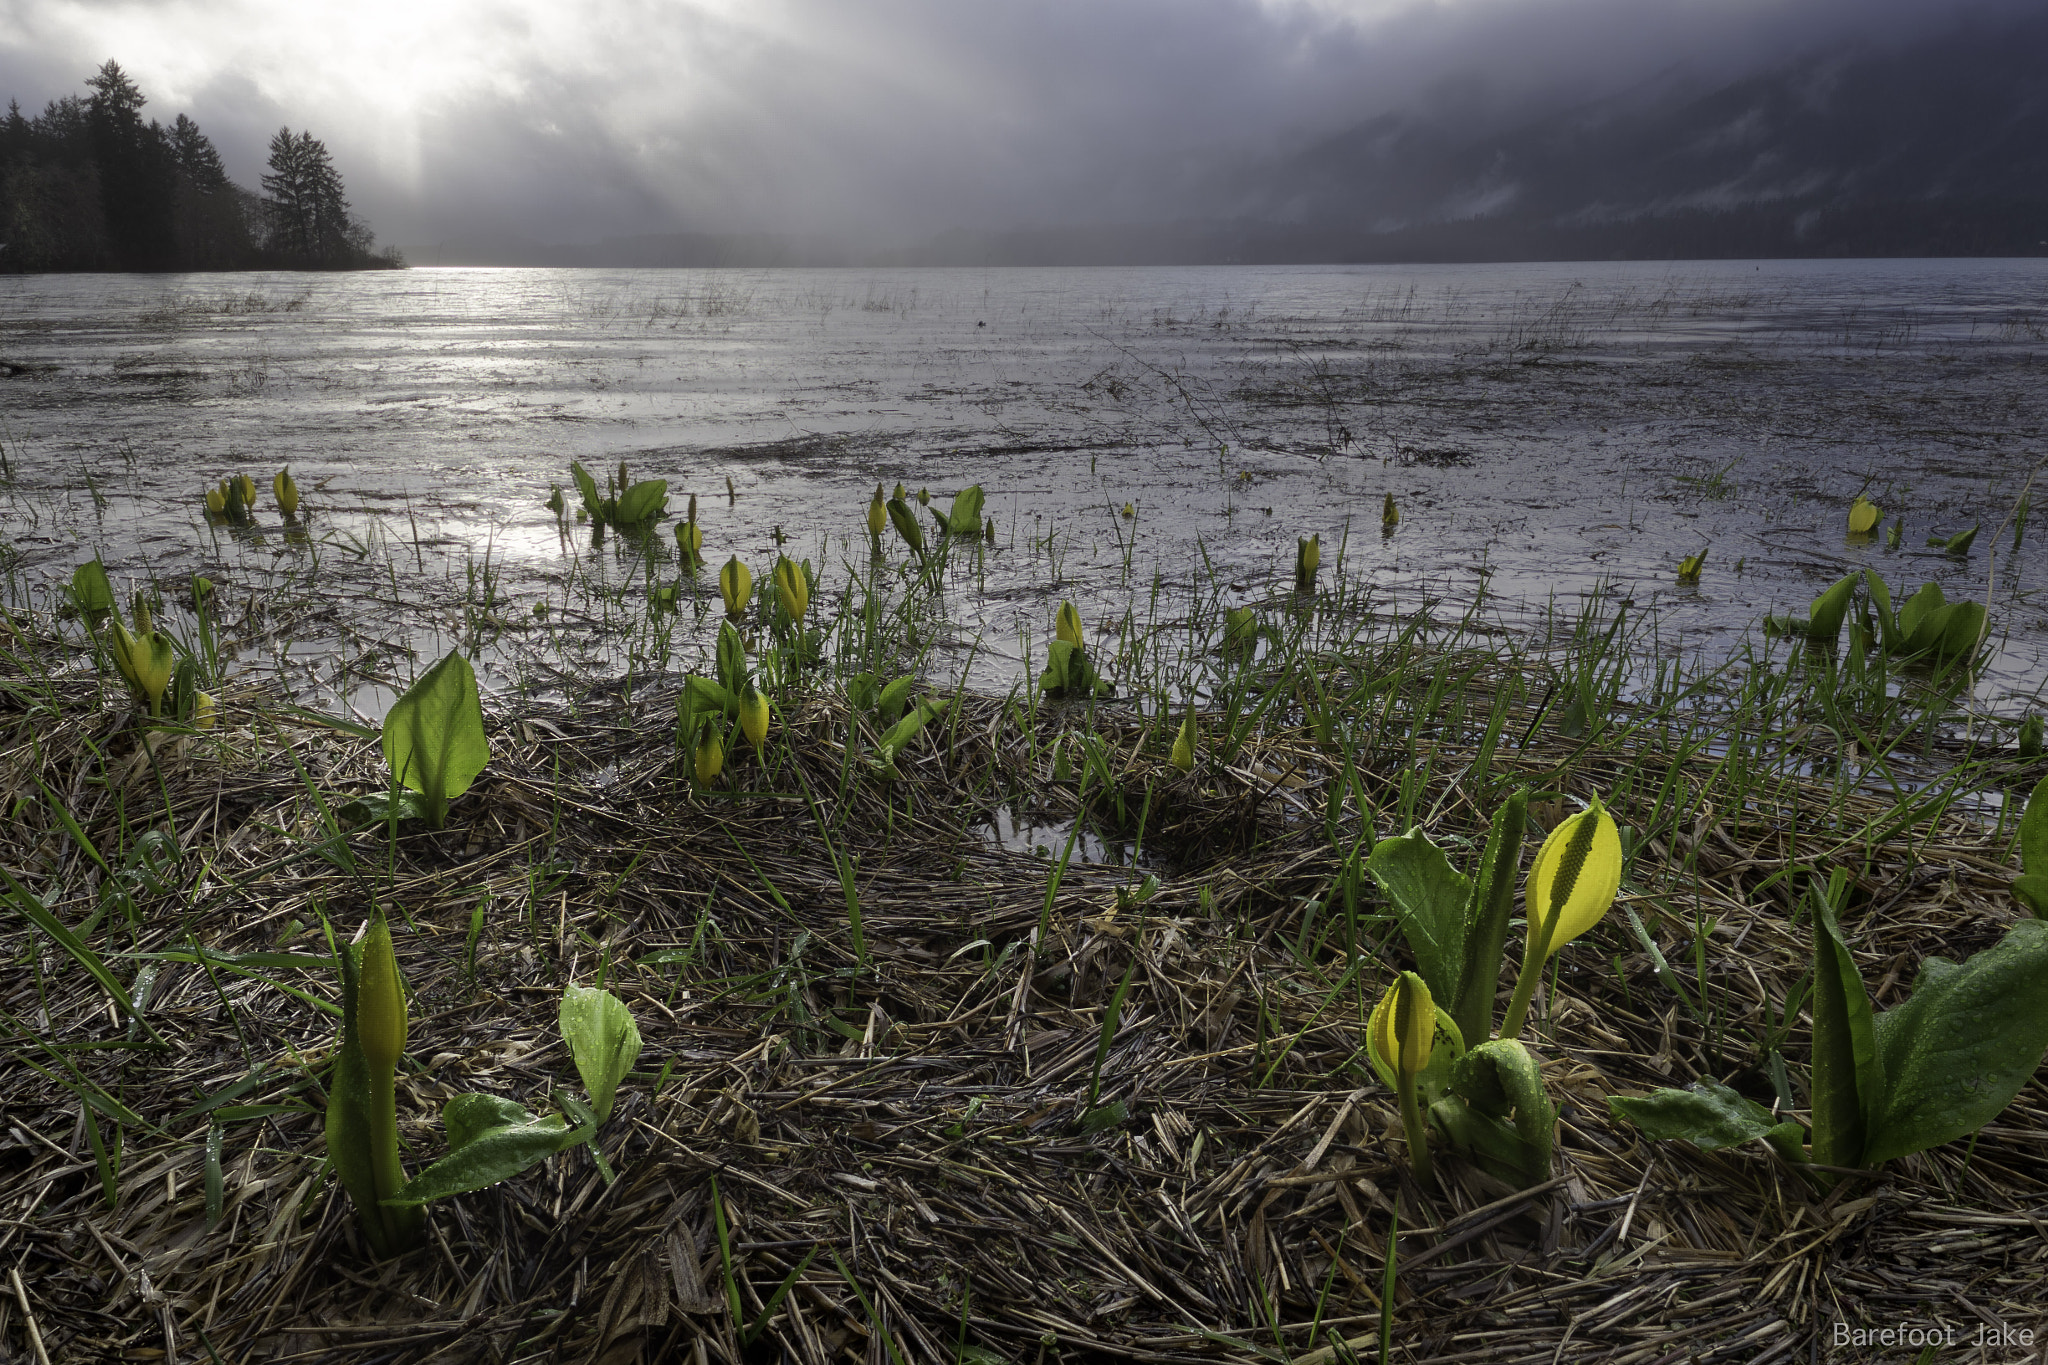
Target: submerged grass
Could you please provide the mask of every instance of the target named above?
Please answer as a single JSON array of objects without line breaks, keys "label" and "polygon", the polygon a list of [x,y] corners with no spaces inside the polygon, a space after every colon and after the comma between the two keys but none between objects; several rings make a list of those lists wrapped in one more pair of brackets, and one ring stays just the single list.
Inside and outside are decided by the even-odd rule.
[{"label": "submerged grass", "polygon": [[[2036,1327],[2048,1173],[2048,1096],[2038,1079],[1978,1137],[1821,1188],[1760,1145],[1712,1154],[1648,1141],[1608,1116],[1606,1097],[1710,1077],[1793,1114],[1805,1105],[1809,880],[1847,874],[1845,932],[1882,1009],[1900,999],[1925,956],[1966,957],[2014,919],[2011,792],[2040,776],[1989,726],[1951,724],[1952,687],[1778,642],[1688,661],[1605,595],[1511,632],[1479,606],[1391,605],[1326,563],[1320,592],[1256,600],[1254,634],[1215,581],[1162,589],[1084,636],[1116,695],[1058,702],[1028,688],[1043,638],[1021,644],[1026,692],[982,696],[945,676],[945,583],[974,575],[978,543],[961,539],[922,569],[879,562],[825,588],[808,637],[773,631],[766,571],[754,668],[776,703],[767,744],[733,747],[720,782],[700,789],[676,740],[681,675],[717,626],[703,582],[651,600],[670,568],[651,551],[619,581],[578,571],[529,638],[553,642],[555,690],[500,694],[488,708],[491,762],[439,830],[338,824],[345,800],[389,785],[375,736],[307,713],[274,681],[223,688],[219,732],[144,736],[91,667],[80,634],[46,605],[11,603],[0,671],[0,852],[10,903],[0,914],[0,1258],[15,1268],[0,1343],[58,1358],[495,1360],[770,1359],[1762,1360],[1826,1356],[1835,1324],[1992,1320]],[[1529,1030],[1560,1114],[1554,1179],[1516,1192],[1446,1151],[1432,1192],[1409,1178],[1396,1105],[1363,1056],[1364,1015],[1410,958],[1359,862],[1374,840],[1419,824],[1468,863],[1504,795],[1525,784],[1543,830],[1598,793],[1624,829],[1623,909],[1554,959]],[[417,1023],[396,1084],[401,1135],[418,1165],[450,1095],[480,1089],[540,1108],[563,1065],[553,1017],[564,984],[599,980],[634,1009],[646,1047],[597,1146],[433,1209],[425,1248],[378,1266],[322,1160],[321,1118],[333,1037],[333,948],[378,902],[389,908]],[[917,671],[957,703],[875,775],[886,719],[845,699],[850,679]],[[463,635],[504,628],[485,575],[471,575]],[[1043,850],[996,841],[1002,823],[1059,833]],[[1192,771],[1170,761],[1188,707],[1197,715]],[[625,660],[624,678],[579,678],[579,656]]]}]

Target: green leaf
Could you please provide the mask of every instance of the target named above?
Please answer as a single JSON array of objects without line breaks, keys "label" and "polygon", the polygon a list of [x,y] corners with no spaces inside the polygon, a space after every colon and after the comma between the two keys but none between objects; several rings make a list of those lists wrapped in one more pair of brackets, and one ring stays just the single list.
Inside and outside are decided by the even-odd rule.
[{"label": "green leaf", "polygon": [[605,504],[599,493],[593,477],[577,462],[571,461],[571,472],[580,492],[582,502],[592,521],[602,523],[605,519]]},{"label": "green leaf", "polygon": [[2039,1068],[2048,1044],[2048,923],[2030,919],[2016,924],[2003,940],[1959,965],[1935,957],[1926,960],[1911,998],[1875,1019],[1874,1034],[1887,1089],[1871,1123],[1863,1164],[1871,1164],[1935,1147],[1977,1130],[2000,1114]]},{"label": "green leaf", "polygon": [[1905,654],[1931,653],[1943,631],[1935,619],[1946,606],[1944,594],[1937,583],[1926,583],[1900,607],[1897,620],[1899,646]]},{"label": "green leaf", "polygon": [[1899,625],[1888,588],[1881,576],[1875,570],[1865,569],[1864,576],[1867,593],[1877,616],[1883,649],[1889,654],[1899,649]]},{"label": "green leaf", "polygon": [[981,516],[984,500],[984,491],[978,483],[961,491],[954,499],[945,523],[947,534],[954,536],[977,536],[982,530]]},{"label": "green leaf", "polygon": [[1418,828],[1377,842],[1366,860],[1368,871],[1392,903],[1404,935],[1434,999],[1455,1003],[1466,966],[1466,909],[1472,890],[1470,881],[1451,867],[1441,850]]},{"label": "green leaf", "polygon": [[874,703],[874,708],[879,723],[884,727],[893,726],[901,719],[915,683],[915,677],[905,676],[894,680],[882,688]]},{"label": "green leaf", "polygon": [[1492,1033],[1492,1016],[1498,990],[1504,943],[1508,932],[1527,817],[1528,790],[1517,790],[1496,813],[1465,913],[1463,960],[1452,1014],[1465,1038],[1484,1040]]},{"label": "green leaf", "polygon": [[895,768],[895,758],[931,720],[946,714],[952,708],[953,698],[927,698],[886,731],[879,743],[874,765],[883,775],[892,778],[899,776]]},{"label": "green leaf", "polygon": [[115,606],[115,597],[103,564],[97,557],[76,567],[72,576],[71,591],[73,601],[81,613],[111,612]]},{"label": "green leaf", "polygon": [[628,1007],[605,989],[580,987],[572,984],[565,987],[559,1011],[559,1027],[590,1097],[597,1123],[605,1122],[611,1112],[616,1086],[633,1066],[641,1049],[641,1037]]},{"label": "green leaf", "polygon": [[1974,654],[1984,635],[1986,620],[1984,604],[1976,601],[1961,601],[1951,604],[1943,614],[1942,634],[1933,651],[1941,658],[1961,658]]},{"label": "green leaf", "polygon": [[443,1121],[452,1145],[449,1154],[431,1165],[385,1201],[385,1205],[406,1206],[482,1189],[525,1171],[556,1152],[586,1140],[592,1134],[589,1128],[568,1129],[558,1114],[539,1119],[515,1103],[489,1095],[466,1093],[452,1098],[444,1108]]},{"label": "green leaf", "polygon": [[2037,918],[2048,919],[2048,874],[2032,873],[2017,878],[2011,886],[2012,894]]},{"label": "green leaf", "polygon": [[1524,1188],[1548,1176],[1529,1178],[1531,1169],[1547,1169],[1547,1153],[1541,1158],[1508,1122],[1477,1111],[1455,1096],[1441,1099],[1430,1107],[1427,1114],[1453,1145],[1490,1174],[1503,1181]]},{"label": "green leaf", "polygon": [[1507,1178],[1516,1179],[1525,1188],[1550,1178],[1555,1110],[1548,1100],[1537,1061],[1517,1040],[1490,1040],[1473,1047],[1454,1067],[1451,1079],[1451,1094],[1467,1103],[1474,1112],[1499,1122],[1511,1119],[1520,1149],[1520,1166]]},{"label": "green leaf", "polygon": [[1811,605],[1806,633],[1809,638],[1823,643],[1832,644],[1838,641],[1842,622],[1849,606],[1858,575],[1849,575],[1840,580],[1815,599]]},{"label": "green leaf", "polygon": [[448,802],[464,793],[491,758],[474,673],[459,651],[452,651],[425,674],[390,708],[383,730],[383,751],[396,780],[425,797],[425,817],[434,829],[444,827]]},{"label": "green leaf", "polygon": [[620,527],[639,528],[655,520],[665,510],[668,484],[666,480],[656,479],[637,482],[623,492],[617,500],[615,516]]},{"label": "green leaf", "polygon": [[2019,827],[2019,839],[2023,869],[2030,874],[2048,873],[2048,777],[2044,777],[2034,788],[2028,798]]},{"label": "green leaf", "polygon": [[401,791],[394,796],[388,792],[369,793],[352,799],[336,810],[337,818],[345,827],[354,828],[384,823],[391,819],[395,808],[396,819],[402,820],[426,817],[428,808],[424,800],[415,793]]},{"label": "green leaf", "polygon": [[1768,1138],[1783,1151],[1782,1139],[1790,1137],[1796,1145],[1799,1125],[1779,1121],[1769,1109],[1709,1079],[1684,1090],[1661,1088],[1644,1097],[1609,1097],[1610,1114],[1633,1123],[1653,1140],[1685,1140],[1705,1151],[1741,1146],[1758,1138]]},{"label": "green leaf", "polygon": [[690,675],[685,678],[683,691],[679,699],[679,707],[686,721],[700,715],[722,715],[736,717],[738,713],[738,701],[736,696],[721,684],[697,675]]},{"label": "green leaf", "polygon": [[1815,960],[1811,1004],[1813,1019],[1812,1127],[1814,1160],[1823,1164],[1852,1167],[1865,1165],[1864,1150],[1870,1134],[1869,1121],[1883,1099],[1884,1079],[1878,1059],[1868,996],[1841,934],[1832,906],[1845,877],[1837,870],[1825,896],[1817,886],[1809,888],[1814,910]]}]

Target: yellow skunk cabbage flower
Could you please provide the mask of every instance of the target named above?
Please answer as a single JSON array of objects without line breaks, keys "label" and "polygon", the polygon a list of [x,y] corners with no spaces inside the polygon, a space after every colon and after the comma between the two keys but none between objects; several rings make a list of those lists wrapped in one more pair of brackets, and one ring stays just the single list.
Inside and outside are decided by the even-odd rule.
[{"label": "yellow skunk cabbage flower", "polygon": [[[274,475],[272,486],[274,498],[284,516],[288,518],[294,518],[300,499],[299,490],[287,466]],[[559,490],[555,499],[559,503]]]},{"label": "yellow skunk cabbage flower", "polygon": [[735,555],[721,568],[719,576],[720,588],[728,617],[736,620],[743,614],[752,594],[752,576],[746,565]]},{"label": "yellow skunk cabbage flower", "polygon": [[894,500],[901,501],[907,498],[907,493],[904,485],[899,481],[894,487],[892,496]]},{"label": "yellow skunk cabbage flower", "polygon": [[917,495],[917,497],[921,505],[928,506],[930,501],[930,496],[928,488],[921,487]]},{"label": "yellow skunk cabbage flower", "polygon": [[1880,508],[1859,495],[1854,500],[1848,514],[1848,532],[1857,535],[1870,534],[1882,516]]},{"label": "yellow skunk cabbage flower", "polygon": [[1428,1067],[1436,1029],[1436,1008],[1426,983],[1418,974],[1403,971],[1373,1011],[1368,1024],[1369,1044],[1398,1075],[1415,1076]]},{"label": "yellow skunk cabbage flower", "polygon": [[217,723],[217,709],[215,700],[210,694],[202,691],[195,693],[191,725],[199,729],[212,729]]},{"label": "yellow skunk cabbage flower", "polygon": [[246,473],[233,476],[232,481],[242,504],[246,508],[253,508],[257,491],[254,481]]},{"label": "yellow skunk cabbage flower", "polygon": [[1064,601],[1058,610],[1056,616],[1056,638],[1077,648],[1085,648],[1082,623],[1077,610],[1071,601]]},{"label": "yellow skunk cabbage flower", "polygon": [[778,599],[785,613],[794,621],[801,621],[808,607],[809,597],[808,577],[800,566],[783,555],[774,567],[773,578]]},{"label": "yellow skunk cabbage flower", "polygon": [[226,498],[222,488],[211,488],[206,490],[204,497],[208,512],[216,516],[225,514],[226,508]]},{"label": "yellow skunk cabbage flower", "polygon": [[1397,525],[1400,519],[1400,514],[1396,501],[1389,491],[1384,497],[1382,521],[1383,528],[1391,528]]},{"label": "yellow skunk cabbage flower", "polygon": [[703,538],[701,527],[692,519],[677,524],[674,533],[678,543],[679,554],[685,566],[694,570],[701,560]]},{"label": "yellow skunk cabbage flower", "polygon": [[1121,515],[1125,519],[1134,519],[1136,514],[1134,504],[1128,501],[1124,504]]},{"label": "yellow skunk cabbage flower", "polygon": [[697,782],[700,786],[708,786],[717,779],[722,771],[724,754],[722,743],[717,729],[707,726],[696,747],[694,758],[694,769]]},{"label": "yellow skunk cabbage flower", "polygon": [[1191,772],[1194,766],[1196,746],[1198,738],[1194,709],[1190,707],[1171,749],[1169,760],[1173,767],[1184,773]]},{"label": "yellow skunk cabbage flower", "polygon": [[1368,1047],[1395,1077],[1412,1170],[1420,1183],[1429,1183],[1432,1178],[1431,1163],[1418,1094],[1417,1077],[1428,1066],[1433,1050],[1438,1011],[1425,981],[1417,973],[1403,971],[1373,1011],[1367,1024]]},{"label": "yellow skunk cabbage flower", "polygon": [[175,657],[169,640],[150,629],[132,635],[117,618],[111,622],[114,638],[108,649],[116,667],[138,700],[144,703],[150,715],[159,715],[163,693],[169,685],[175,666]]},{"label": "yellow skunk cabbage flower", "polygon": [[1522,970],[1500,1033],[1502,1038],[1517,1038],[1526,1017],[1528,1004],[1545,963],[1559,949],[1592,928],[1611,908],[1619,887],[1623,858],[1618,831],[1612,818],[1597,797],[1588,809],[1563,820],[1552,830],[1538,852],[1525,886],[1527,933]]},{"label": "yellow skunk cabbage flower", "polygon": [[887,522],[887,518],[883,486],[878,483],[871,502],[867,510],[866,521],[871,537],[879,538]]},{"label": "yellow skunk cabbage flower", "polygon": [[1320,533],[1312,537],[1298,540],[1295,570],[1295,585],[1297,590],[1306,592],[1313,589],[1320,560]]},{"label": "yellow skunk cabbage flower", "polygon": [[758,752],[764,747],[769,726],[770,710],[767,698],[750,682],[741,696],[739,707],[740,724],[745,736]]},{"label": "yellow skunk cabbage flower", "polygon": [[1697,554],[1682,558],[1677,569],[1677,581],[1683,585],[1698,584],[1707,552],[1703,550]]}]

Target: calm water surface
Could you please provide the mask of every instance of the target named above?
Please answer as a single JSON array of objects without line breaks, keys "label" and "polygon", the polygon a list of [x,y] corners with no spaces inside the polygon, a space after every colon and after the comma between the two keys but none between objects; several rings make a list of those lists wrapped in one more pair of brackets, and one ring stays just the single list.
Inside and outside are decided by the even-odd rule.
[{"label": "calm water surface", "polygon": [[[1670,647],[1726,655],[1768,610],[1797,610],[1844,571],[1876,566],[1895,586],[1983,596],[1996,551],[1995,658],[1978,693],[2008,712],[2047,679],[2048,602],[2035,597],[2048,530],[1993,541],[2029,473],[2048,453],[2048,260],[1370,267],[772,271],[426,269],[362,275],[0,277],[0,538],[16,595],[36,595],[97,552],[122,582],[199,573],[259,596],[243,664],[349,692],[369,712],[387,695],[365,676],[405,677],[404,647],[438,651],[474,624],[479,582],[511,630],[490,651],[501,687],[522,667],[622,668],[621,647],[599,636],[533,648],[532,604],[573,600],[572,574],[631,591],[636,564],[560,534],[543,501],[573,460],[670,480],[675,512],[696,491],[712,563],[734,552],[763,572],[782,532],[788,552],[822,562],[828,598],[866,561],[863,509],[875,482],[950,493],[980,481],[999,535],[980,572],[956,575],[947,610],[982,682],[1007,687],[1061,595],[1098,620],[1147,607],[1156,572],[1169,605],[1213,581],[1229,601],[1262,599],[1285,582],[1296,536],[1316,532],[1396,610],[1486,593],[1511,624],[1600,590],[1631,599]],[[242,470],[265,486],[257,534],[217,532],[199,514],[203,487]],[[1905,524],[1901,550],[1845,536],[1846,506],[1860,488]],[[266,484],[289,463],[312,509],[306,535],[282,536]],[[1928,536],[1985,524],[1967,561],[1926,548]],[[1676,561],[1708,547],[1701,586],[1676,587]],[[1386,493],[1403,513],[1393,535],[1379,527]],[[685,667],[703,617],[684,611]]]}]

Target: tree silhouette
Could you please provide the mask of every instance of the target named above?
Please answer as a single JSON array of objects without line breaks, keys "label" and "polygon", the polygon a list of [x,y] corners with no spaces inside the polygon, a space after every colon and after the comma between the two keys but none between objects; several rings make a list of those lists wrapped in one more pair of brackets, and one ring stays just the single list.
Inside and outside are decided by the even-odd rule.
[{"label": "tree silhouette", "polygon": [[279,266],[291,268],[349,269],[403,265],[395,253],[372,254],[374,238],[367,226],[351,216],[341,178],[323,144],[309,134],[281,130],[273,145],[263,198],[232,182],[218,151],[195,121],[181,113],[167,126],[142,116],[148,99],[118,63],[109,59],[86,83],[88,93],[51,100],[39,117],[26,117],[16,101],[7,102],[0,128],[0,272],[67,270],[208,270]]},{"label": "tree silhouette", "polygon": [[270,223],[270,249],[291,263],[312,266],[346,265],[358,251],[342,180],[322,142],[303,131],[295,135],[285,126],[270,140],[269,172],[262,177]]},{"label": "tree silhouette", "polygon": [[84,105],[110,245],[121,269],[164,270],[173,265],[177,249],[172,224],[175,191],[174,156],[159,124],[144,124],[139,113],[147,99],[111,58],[86,83],[93,92]]}]

